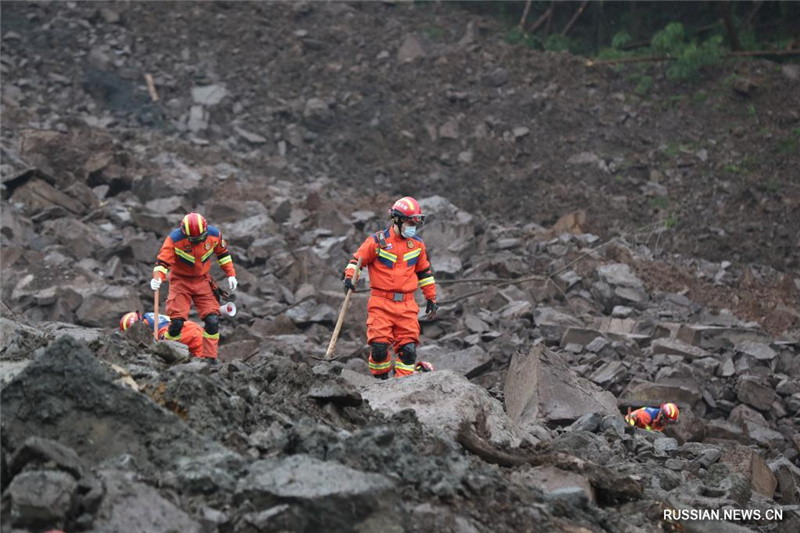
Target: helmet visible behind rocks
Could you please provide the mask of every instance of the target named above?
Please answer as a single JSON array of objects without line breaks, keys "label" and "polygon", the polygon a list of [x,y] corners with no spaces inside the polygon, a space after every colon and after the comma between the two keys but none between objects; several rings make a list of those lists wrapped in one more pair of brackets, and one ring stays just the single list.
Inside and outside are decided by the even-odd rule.
[{"label": "helmet visible behind rocks", "polygon": [[126,331],[135,323],[142,319],[139,311],[125,313],[120,320],[120,331]]},{"label": "helmet visible behind rocks", "polygon": [[667,402],[661,406],[661,410],[665,417],[669,420],[673,421],[677,421],[679,416],[679,410],[676,404],[671,402]]}]

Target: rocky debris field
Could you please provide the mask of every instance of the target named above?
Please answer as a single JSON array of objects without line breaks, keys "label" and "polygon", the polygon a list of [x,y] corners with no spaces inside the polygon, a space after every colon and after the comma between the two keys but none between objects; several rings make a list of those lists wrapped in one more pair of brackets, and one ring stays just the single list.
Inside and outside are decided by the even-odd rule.
[{"label": "rocky debris field", "polygon": [[[800,526],[800,301],[797,164],[797,66],[758,61],[726,66],[693,85],[677,85],[650,65],[655,84],[647,97],[636,96],[629,70],[588,69],[581,58],[509,47],[497,22],[446,5],[392,3],[13,3],[2,7],[2,285],[0,364],[2,531],[364,531],[796,531]],[[429,218],[421,233],[431,252],[442,307],[435,322],[424,322],[419,358],[435,363],[436,372],[378,384],[368,375],[365,344],[366,289],[353,297],[335,361],[321,363],[342,300],[340,272],[365,235],[382,227],[395,195],[415,194]],[[199,210],[224,232],[240,279],[236,317],[222,319],[221,366],[190,361],[185,348],[165,341],[154,346],[144,325],[122,335],[115,330],[121,314],[153,306],[148,281],[160,242],[188,210]],[[783,509],[784,520],[741,523],[664,522],[662,509]],[[661,435],[628,428],[621,415],[629,408],[669,401],[681,407],[681,421]],[[152,101],[144,75],[152,74],[160,100]]]}]

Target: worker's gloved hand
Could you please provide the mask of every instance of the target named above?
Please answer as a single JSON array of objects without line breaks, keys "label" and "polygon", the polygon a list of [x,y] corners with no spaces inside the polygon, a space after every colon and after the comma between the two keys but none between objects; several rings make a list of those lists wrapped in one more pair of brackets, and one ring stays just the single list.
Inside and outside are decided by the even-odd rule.
[{"label": "worker's gloved hand", "polygon": [[355,285],[354,287],[352,278],[345,278],[343,284],[344,282],[344,291],[346,295],[349,291],[351,291],[355,292]]},{"label": "worker's gloved hand", "polygon": [[426,313],[428,319],[431,320],[435,318],[437,311],[439,307],[437,303],[433,300],[427,300]]},{"label": "worker's gloved hand", "polygon": [[238,286],[238,281],[236,277],[232,276],[231,276],[227,278],[228,280],[229,287],[231,292],[234,292]]},{"label": "worker's gloved hand", "polygon": [[160,287],[162,283],[162,281],[159,277],[155,277],[151,279],[150,286],[151,290],[155,291],[159,290]]}]

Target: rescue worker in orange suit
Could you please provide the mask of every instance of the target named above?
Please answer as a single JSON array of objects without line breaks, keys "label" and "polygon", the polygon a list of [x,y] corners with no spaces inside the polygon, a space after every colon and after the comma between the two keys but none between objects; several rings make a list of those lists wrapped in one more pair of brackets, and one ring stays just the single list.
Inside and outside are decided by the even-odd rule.
[{"label": "rescue worker in orange suit", "polygon": [[[180,342],[186,345],[193,356],[202,357],[203,341],[203,328],[195,322],[187,321],[182,326]],[[127,313],[120,319],[120,331],[126,332],[135,322],[144,321],[149,329],[153,330],[153,313],[146,313],[143,315],[137,311]],[[169,316],[158,314],[158,338],[163,340],[170,324]]]},{"label": "rescue worker in orange suit", "polygon": [[[353,282],[359,258],[369,270],[371,296],[368,303],[367,339],[370,346],[369,367],[372,376],[381,379],[387,379],[392,369],[391,348],[397,356],[394,366],[394,377],[403,377],[415,373],[416,349],[419,342],[420,326],[418,320],[419,308],[414,299],[414,294],[417,288],[421,289],[427,301],[426,312],[428,319],[434,319],[437,310],[435,281],[424,242],[417,234],[417,230],[424,224],[424,217],[417,201],[409,196],[396,201],[389,212],[391,223],[390,227],[367,238],[354,254],[344,273],[345,292],[355,289]],[[423,371],[431,370],[431,366],[419,369]]]},{"label": "rescue worker in orange suit", "polygon": [[182,341],[182,330],[187,320],[192,302],[204,323],[201,357],[216,361],[218,352],[219,336],[219,303],[212,290],[212,279],[209,273],[211,266],[211,257],[215,254],[220,266],[227,276],[230,292],[235,291],[238,284],[231,256],[225,240],[216,227],[208,226],[204,217],[197,213],[189,213],[182,220],[179,228],[171,232],[164,241],[157,258],[150,286],[152,290],[157,291],[163,281],[169,278],[169,291],[166,304],[166,311],[171,321],[164,339]]},{"label": "rescue worker in orange suit", "polygon": [[625,418],[626,423],[649,431],[663,431],[667,423],[676,422],[679,416],[679,411],[677,405],[671,402],[663,403],[660,408],[652,407],[643,407],[633,411],[629,411]]}]

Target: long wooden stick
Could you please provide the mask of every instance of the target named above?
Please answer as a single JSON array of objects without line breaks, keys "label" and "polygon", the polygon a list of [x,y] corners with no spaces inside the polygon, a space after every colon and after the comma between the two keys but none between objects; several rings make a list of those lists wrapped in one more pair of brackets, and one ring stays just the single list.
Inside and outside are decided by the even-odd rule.
[{"label": "long wooden stick", "polygon": [[[353,290],[348,290],[341,308],[337,322],[325,356],[325,360],[329,360],[333,353],[344,319],[346,312]],[[357,282],[361,269],[362,258],[359,258],[353,278],[354,287]]]},{"label": "long wooden stick", "polygon": [[153,332],[154,340],[158,341],[158,335],[159,313],[159,291],[158,289],[154,291],[154,309],[153,328]]},{"label": "long wooden stick", "polygon": [[159,101],[159,97],[154,84],[154,80],[151,74],[145,74],[145,78],[146,82],[152,101]]},{"label": "long wooden stick", "polygon": [[579,17],[582,14],[589,2],[588,0],[584,0],[584,1],[578,9],[570,20],[567,25],[564,29],[561,34],[562,36],[566,36],[572,28]]},{"label": "long wooden stick", "polygon": [[525,23],[527,19],[530,9],[532,2],[532,0],[527,0],[524,10],[524,11],[520,20],[519,25],[520,29],[524,30]]}]

